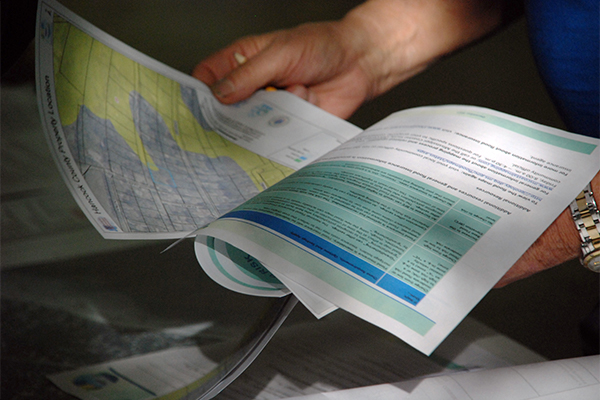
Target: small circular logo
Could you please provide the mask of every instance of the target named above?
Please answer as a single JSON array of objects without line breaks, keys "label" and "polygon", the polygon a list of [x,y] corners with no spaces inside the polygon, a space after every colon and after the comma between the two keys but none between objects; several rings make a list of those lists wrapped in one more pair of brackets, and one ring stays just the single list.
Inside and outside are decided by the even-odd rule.
[{"label": "small circular logo", "polygon": [[270,126],[275,127],[279,127],[284,126],[289,123],[290,119],[286,116],[278,116],[271,118],[268,123]]}]

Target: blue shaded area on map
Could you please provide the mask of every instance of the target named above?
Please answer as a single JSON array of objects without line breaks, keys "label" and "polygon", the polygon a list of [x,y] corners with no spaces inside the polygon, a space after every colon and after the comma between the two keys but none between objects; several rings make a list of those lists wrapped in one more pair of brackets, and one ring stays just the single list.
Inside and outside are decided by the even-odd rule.
[{"label": "blue shaded area on map", "polygon": [[111,121],[100,118],[94,114],[85,106],[81,106],[76,123],[63,127],[71,151],[89,186],[101,205],[126,232],[189,232],[209,222],[255,195],[259,192],[247,173],[229,157],[210,158],[206,155],[185,151],[178,146],[161,115],[136,91],[130,93],[130,104],[136,129],[151,160],[146,166],[115,128]]},{"label": "blue shaded area on map", "polygon": [[201,109],[196,92],[193,88],[186,86],[180,84],[180,88],[181,96],[183,101],[186,105],[202,128],[206,130],[213,130],[203,115]]}]

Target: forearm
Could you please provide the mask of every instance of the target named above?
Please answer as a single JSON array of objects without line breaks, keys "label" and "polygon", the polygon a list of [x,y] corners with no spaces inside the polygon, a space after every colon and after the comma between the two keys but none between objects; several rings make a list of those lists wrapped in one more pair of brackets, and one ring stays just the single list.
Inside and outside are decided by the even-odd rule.
[{"label": "forearm", "polygon": [[[570,210],[567,208],[561,214],[545,232],[541,235],[497,284],[496,289],[546,269],[556,266],[565,262],[581,256],[581,240],[572,218]],[[600,172],[592,180],[591,187],[597,201],[600,195]]]},{"label": "forearm", "polygon": [[415,75],[440,58],[475,41],[492,32],[508,22],[521,12],[521,2],[512,0],[430,0],[426,1],[404,0],[370,0],[350,11],[340,24],[348,36],[347,40],[361,42],[364,52],[359,61],[364,72],[371,75],[372,85],[370,97],[374,97],[388,90],[399,83]]}]

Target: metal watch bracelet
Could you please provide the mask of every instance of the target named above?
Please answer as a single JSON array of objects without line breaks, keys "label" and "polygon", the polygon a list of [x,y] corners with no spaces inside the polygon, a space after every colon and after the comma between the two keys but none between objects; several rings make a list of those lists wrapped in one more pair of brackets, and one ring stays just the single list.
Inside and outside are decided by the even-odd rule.
[{"label": "metal watch bracelet", "polygon": [[595,272],[600,273],[600,215],[589,183],[584,189],[570,205],[572,216],[581,238],[582,243],[581,245],[582,253],[581,262],[583,266]]}]

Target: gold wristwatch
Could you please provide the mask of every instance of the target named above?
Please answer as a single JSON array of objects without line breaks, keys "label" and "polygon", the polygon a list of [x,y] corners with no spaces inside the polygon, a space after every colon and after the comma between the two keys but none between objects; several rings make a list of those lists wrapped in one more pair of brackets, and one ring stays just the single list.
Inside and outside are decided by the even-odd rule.
[{"label": "gold wristwatch", "polygon": [[600,273],[600,215],[589,183],[584,189],[570,205],[571,212],[582,241],[581,247],[582,251],[581,264],[590,270]]}]

